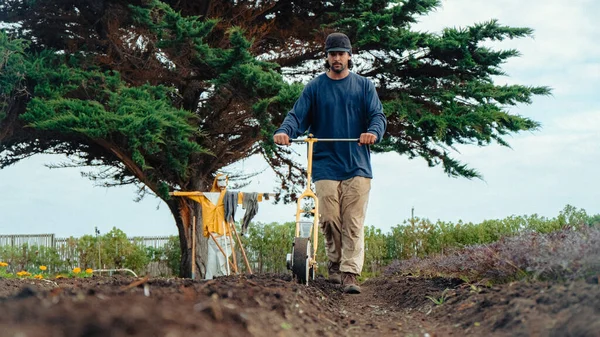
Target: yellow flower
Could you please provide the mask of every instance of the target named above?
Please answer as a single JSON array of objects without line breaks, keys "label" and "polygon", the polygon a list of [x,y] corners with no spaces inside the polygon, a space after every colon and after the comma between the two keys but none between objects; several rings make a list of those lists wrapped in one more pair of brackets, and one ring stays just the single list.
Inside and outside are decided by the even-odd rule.
[{"label": "yellow flower", "polygon": [[23,277],[26,276],[31,276],[31,274],[29,272],[25,271],[19,271],[21,272],[17,272],[17,276]]},{"label": "yellow flower", "polygon": [[64,276],[60,274],[59,274],[58,275],[57,274],[55,278],[57,279],[61,279],[65,277]]},{"label": "yellow flower", "polygon": [[40,270],[45,271],[47,270],[47,267],[43,265],[39,267]]},{"label": "yellow flower", "polygon": [[79,267],[77,267],[72,270],[73,273],[77,274],[81,272],[81,268]]},{"label": "yellow flower", "polygon": [[93,269],[89,268],[84,271],[88,274],[92,274],[93,273]]},{"label": "yellow flower", "polygon": [[34,278],[39,279],[43,279],[43,275],[42,274],[38,274],[34,276]]},{"label": "yellow flower", "polygon": [[0,267],[4,267],[8,266],[8,263],[4,262],[0,262]]}]

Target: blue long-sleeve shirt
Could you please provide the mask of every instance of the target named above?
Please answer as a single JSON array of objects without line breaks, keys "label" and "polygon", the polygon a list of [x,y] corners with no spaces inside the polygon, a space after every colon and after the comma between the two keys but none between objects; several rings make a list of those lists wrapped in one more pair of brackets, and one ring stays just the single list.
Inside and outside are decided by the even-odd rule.
[{"label": "blue long-sleeve shirt", "polygon": [[[379,97],[372,82],[366,78],[351,72],[348,76],[340,80],[332,80],[325,73],[310,81],[305,87],[302,93],[276,133],[285,133],[291,138],[296,138],[301,135],[307,130],[317,138],[359,138],[361,133],[369,132],[377,136],[377,143],[382,139],[387,123]],[[372,178],[372,172],[369,146],[361,146],[353,142],[316,142],[314,146],[313,161],[313,180],[344,180],[357,176]]]}]

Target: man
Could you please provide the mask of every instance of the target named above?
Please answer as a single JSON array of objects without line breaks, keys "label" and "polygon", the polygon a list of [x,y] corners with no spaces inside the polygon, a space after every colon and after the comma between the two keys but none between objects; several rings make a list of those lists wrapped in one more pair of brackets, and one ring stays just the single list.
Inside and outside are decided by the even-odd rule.
[{"label": "man", "polygon": [[369,145],[374,144],[382,139],[387,123],[382,106],[372,81],[349,71],[352,66],[352,47],[348,37],[341,33],[333,33],[326,38],[325,46],[327,71],[309,82],[273,138],[276,144],[290,145],[290,138],[296,138],[308,130],[318,138],[359,138],[358,144],[349,142],[331,142],[315,143],[313,158],[313,179],[320,205],[321,221],[320,225],[325,237],[328,258],[329,281],[336,283],[343,283],[345,293],[360,293],[357,278],[362,270],[364,259],[364,222],[372,176]]}]

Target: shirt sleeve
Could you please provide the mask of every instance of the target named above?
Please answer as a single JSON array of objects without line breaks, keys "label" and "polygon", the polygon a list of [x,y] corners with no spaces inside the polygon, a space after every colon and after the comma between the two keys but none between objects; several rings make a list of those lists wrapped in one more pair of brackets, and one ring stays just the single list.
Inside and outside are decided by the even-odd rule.
[{"label": "shirt sleeve", "polygon": [[382,139],[387,126],[387,120],[385,115],[383,111],[383,107],[376,90],[375,87],[371,81],[367,79],[367,86],[366,101],[369,121],[367,131],[369,133],[375,134],[377,137],[376,143],[379,143]]},{"label": "shirt sleeve", "polygon": [[275,133],[286,133],[291,138],[296,138],[304,133],[309,128],[310,124],[311,102],[310,87],[306,86],[303,90],[299,98],[295,103],[293,108],[287,115],[279,129],[276,130]]}]

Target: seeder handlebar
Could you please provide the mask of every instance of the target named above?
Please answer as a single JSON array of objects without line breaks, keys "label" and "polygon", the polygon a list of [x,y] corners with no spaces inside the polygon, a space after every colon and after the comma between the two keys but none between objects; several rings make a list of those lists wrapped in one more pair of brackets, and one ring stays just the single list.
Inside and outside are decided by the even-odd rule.
[{"label": "seeder handlebar", "polygon": [[310,138],[295,139],[291,139],[290,142],[295,143],[302,143],[311,141],[311,140],[315,142],[359,142],[359,138],[316,138],[308,137]]}]

